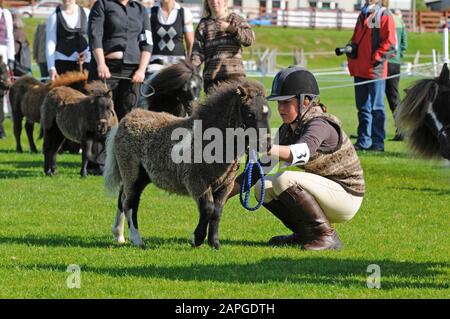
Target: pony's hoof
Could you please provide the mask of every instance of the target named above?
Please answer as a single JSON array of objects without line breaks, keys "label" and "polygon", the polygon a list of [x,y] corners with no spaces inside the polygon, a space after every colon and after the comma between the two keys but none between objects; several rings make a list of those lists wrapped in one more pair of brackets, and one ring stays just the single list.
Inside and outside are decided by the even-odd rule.
[{"label": "pony's hoof", "polygon": [[193,234],[190,239],[190,243],[192,247],[198,247],[202,245],[204,241],[204,239],[202,239],[196,238],[195,234]]},{"label": "pony's hoof", "polygon": [[126,242],[124,236],[118,236],[120,237],[115,237],[115,242],[119,244],[124,244]]},{"label": "pony's hoof", "polygon": [[80,177],[82,178],[86,178],[88,174],[86,170],[81,170],[80,173]]},{"label": "pony's hoof", "polygon": [[23,150],[21,149],[16,149],[16,153],[23,153]]},{"label": "pony's hoof", "polygon": [[35,154],[39,153],[38,152],[37,149],[32,149],[31,148],[30,153]]},{"label": "pony's hoof", "polygon": [[46,176],[53,176],[53,172],[50,170],[44,172]]},{"label": "pony's hoof", "polygon": [[221,249],[220,248],[220,244],[219,240],[215,240],[211,242],[211,241],[208,242],[211,247],[217,250]]}]

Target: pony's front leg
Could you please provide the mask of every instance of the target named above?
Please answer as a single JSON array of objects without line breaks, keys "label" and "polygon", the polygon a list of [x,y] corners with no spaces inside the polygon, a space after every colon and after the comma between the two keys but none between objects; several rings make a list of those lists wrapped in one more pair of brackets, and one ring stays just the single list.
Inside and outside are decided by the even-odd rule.
[{"label": "pony's front leg", "polygon": [[211,217],[209,222],[208,237],[208,242],[210,246],[216,249],[220,249],[219,234],[219,225],[224,205],[225,205],[226,201],[228,195],[231,190],[233,184],[231,184],[223,187],[218,190],[213,194],[214,200],[214,211]]},{"label": "pony's front leg", "polygon": [[81,177],[86,177],[88,173],[87,172],[88,161],[94,162],[96,160],[92,160],[93,156],[92,153],[93,139],[88,137],[85,141],[84,139],[81,144],[82,148],[82,164],[80,172]]},{"label": "pony's front leg", "polygon": [[193,237],[191,240],[191,245],[195,247],[202,245],[206,237],[208,224],[211,217],[214,212],[214,200],[211,191],[206,191],[202,196],[198,198],[197,202],[199,211],[199,221],[197,226],[194,232]]}]

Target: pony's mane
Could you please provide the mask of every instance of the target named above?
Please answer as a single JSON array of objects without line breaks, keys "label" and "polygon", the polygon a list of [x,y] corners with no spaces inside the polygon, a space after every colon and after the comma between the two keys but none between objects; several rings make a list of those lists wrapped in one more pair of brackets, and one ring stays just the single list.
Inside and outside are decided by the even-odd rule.
[{"label": "pony's mane", "polygon": [[88,76],[88,75],[87,71],[82,72],[76,71],[70,71],[61,75],[60,77],[53,81],[48,82],[47,85],[48,89],[52,89],[56,87],[63,86],[69,86],[75,83],[81,82],[87,82]]},{"label": "pony's mane", "polygon": [[[207,96],[206,100],[195,109],[192,117],[195,119],[200,119],[205,120],[210,123],[222,123],[227,124],[225,122],[231,116],[230,112],[233,112],[232,108],[234,108],[234,103],[236,103],[236,98],[241,98],[243,103],[246,103],[256,95],[261,95],[265,96],[266,91],[263,85],[255,81],[244,79],[245,80],[230,82],[222,82],[220,86],[218,86]],[[241,97],[238,92],[238,88],[241,88],[245,90],[245,96]]]},{"label": "pony's mane", "polygon": [[429,101],[428,97],[430,91],[434,89],[434,87],[439,85],[436,79],[424,79],[416,82],[406,90],[406,96],[402,101],[395,114],[400,132],[406,136],[408,143],[413,151],[420,156],[426,158],[440,157],[439,148],[439,143],[425,123],[425,117],[428,109]]},{"label": "pony's mane", "polygon": [[194,68],[192,64],[182,59],[180,62],[172,65],[162,70],[158,73],[151,79],[150,83],[157,93],[161,93],[178,89],[188,82],[194,72]]}]

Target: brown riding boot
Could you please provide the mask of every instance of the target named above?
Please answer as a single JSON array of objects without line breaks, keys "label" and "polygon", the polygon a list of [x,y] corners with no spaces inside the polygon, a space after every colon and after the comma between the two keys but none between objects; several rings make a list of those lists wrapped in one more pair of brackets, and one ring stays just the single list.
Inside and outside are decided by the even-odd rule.
[{"label": "brown riding boot", "polygon": [[263,206],[271,212],[275,216],[282,221],[283,224],[293,232],[293,234],[289,235],[274,236],[269,240],[268,244],[272,246],[295,245],[299,245],[303,244],[301,235],[297,232],[300,230],[300,221],[297,214],[292,214],[289,210],[281,201],[277,200],[273,200],[268,203],[264,203]]},{"label": "brown riding boot", "polygon": [[298,232],[302,234],[303,240],[303,249],[308,250],[326,250],[330,249],[339,250],[342,246],[339,238],[336,232],[331,226],[325,214],[313,196],[298,185],[293,185],[281,194],[280,193],[279,200],[292,212],[296,212],[299,216],[301,228]]}]

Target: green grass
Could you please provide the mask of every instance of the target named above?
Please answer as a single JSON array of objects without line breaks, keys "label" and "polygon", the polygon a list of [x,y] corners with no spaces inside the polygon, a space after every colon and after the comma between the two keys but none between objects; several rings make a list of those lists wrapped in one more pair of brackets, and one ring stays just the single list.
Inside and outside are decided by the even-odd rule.
[{"label": "green grass", "polygon": [[[43,155],[15,154],[10,120],[6,120],[7,140],[0,140],[0,289],[0,298],[99,298],[103,297],[144,298],[450,298],[450,233],[449,229],[450,177],[449,165],[442,161],[425,161],[414,158],[403,143],[387,141],[385,154],[360,152],[360,156],[365,173],[367,192],[361,209],[353,220],[335,226],[345,246],[340,252],[306,252],[293,247],[275,248],[267,246],[266,242],[273,235],[290,233],[264,208],[250,214],[241,207],[236,197],[225,206],[220,233],[222,248],[217,252],[206,246],[193,249],[187,242],[197,222],[198,215],[193,199],[168,194],[152,186],[147,187],[142,197],[139,217],[141,233],[146,244],[145,251],[129,245],[119,246],[113,243],[111,229],[115,212],[116,199],[105,196],[101,177],[79,178],[80,156],[64,155],[58,157],[60,175],[51,178],[43,177]],[[322,99],[332,113],[340,117],[348,134],[354,133],[356,125],[353,89],[323,91]],[[81,289],[68,289],[66,284],[68,264],[78,264],[81,268]],[[367,268],[372,263],[381,267],[381,289],[367,289]],[[392,138],[394,133],[392,118],[388,113],[388,138]],[[281,122],[275,114],[271,120],[274,127]],[[25,136],[22,136],[24,150],[28,149]],[[402,79],[402,88],[411,81]],[[42,149],[42,141],[38,141],[38,148]]]}]

